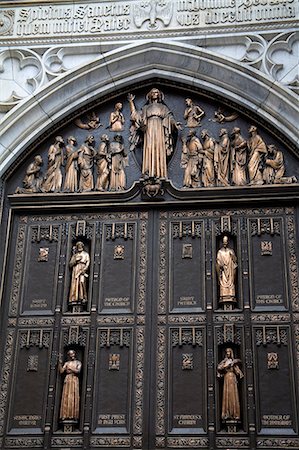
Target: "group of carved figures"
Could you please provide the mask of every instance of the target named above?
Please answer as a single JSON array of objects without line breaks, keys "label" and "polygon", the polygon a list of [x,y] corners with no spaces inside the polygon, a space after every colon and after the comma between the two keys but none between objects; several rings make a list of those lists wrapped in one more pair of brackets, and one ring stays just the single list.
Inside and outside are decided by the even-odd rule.
[{"label": "group of carved figures", "polygon": [[[297,182],[296,177],[284,177],[285,170],[283,154],[274,144],[267,145],[259,134],[255,126],[250,126],[248,140],[242,136],[240,128],[234,127],[230,134],[224,127],[220,131],[218,141],[213,138],[207,129],[201,130],[201,140],[196,134],[196,130],[200,125],[205,112],[201,107],[193,103],[192,99],[187,98],[184,114],[185,125],[189,132],[187,137],[182,137],[182,150],[181,167],[185,170],[183,185],[188,188],[223,186],[235,185],[239,186]],[[57,136],[48,151],[48,166],[45,174],[42,178],[40,173],[43,162],[41,156],[37,155],[27,169],[22,188],[17,188],[17,193],[46,192],[63,192],[112,191],[123,190],[126,186],[125,168],[129,164],[121,133],[124,129],[125,120],[122,110],[123,105],[119,101],[110,115],[109,130],[117,133],[111,142],[107,134],[103,134],[97,152],[95,148],[95,139],[93,135],[88,135],[83,144],[77,149],[77,139],[71,135],[67,140],[66,146],[61,136]],[[173,114],[164,102],[164,95],[158,88],[153,88],[147,93],[145,106],[138,112],[134,103],[135,95],[128,94],[131,126],[129,139],[131,152],[142,147],[142,174],[144,178],[167,179],[167,166],[176,146],[178,133],[182,128],[181,123],[176,121]],[[96,129],[102,124],[94,112],[87,124],[78,119],[74,122],[78,127],[88,130]],[[231,122],[239,116],[235,113],[225,116],[220,108],[212,121],[220,123]],[[97,178],[94,184],[93,167],[95,163]],[[65,164],[65,175],[64,184],[61,168]]]},{"label": "group of carved figures", "polygon": [[182,139],[183,145],[181,163],[181,167],[185,169],[183,183],[185,188],[210,187],[218,186],[223,187],[233,185],[237,186],[292,183],[297,181],[295,177],[284,177],[285,169],[283,154],[276,146],[272,144],[267,146],[262,137],[259,135],[256,126],[249,126],[249,139],[246,140],[241,134],[240,128],[234,127],[229,135],[227,129],[222,128],[219,133],[219,141],[217,141],[211,136],[209,131],[204,128],[201,132],[201,141],[196,135],[195,130],[190,130],[188,137]]},{"label": "group of carved figures", "polygon": [[[238,384],[238,380],[244,376],[240,368],[241,360],[234,357],[234,353],[232,348],[225,348],[225,358],[217,365],[217,378],[223,378],[221,419],[225,423],[236,424],[240,422],[241,417]],[[82,363],[76,359],[76,352],[72,349],[67,352],[67,360],[64,364],[59,358],[58,365],[59,373],[64,375],[63,389],[62,392],[59,418],[63,424],[68,423],[77,424],[79,420],[80,410],[80,395],[79,378],[82,366]]]},{"label": "group of carved figures", "polygon": [[[75,137],[71,136],[67,139],[67,145],[61,136],[57,136],[48,151],[48,164],[46,172],[43,177],[41,174],[41,169],[43,162],[41,155],[35,156],[34,161],[28,166],[25,177],[23,181],[23,188],[18,188],[16,193],[57,192],[88,192],[93,190],[102,191],[110,190],[115,191],[125,189],[126,183],[125,168],[127,164],[127,155],[124,148],[122,135],[116,134],[111,142],[107,134],[101,136],[101,142],[97,151],[95,148],[95,139],[93,135],[88,135],[83,144],[77,149],[77,141]],[[94,165],[96,165],[97,178],[94,183]],[[62,168],[65,164],[65,177],[63,181]]]}]

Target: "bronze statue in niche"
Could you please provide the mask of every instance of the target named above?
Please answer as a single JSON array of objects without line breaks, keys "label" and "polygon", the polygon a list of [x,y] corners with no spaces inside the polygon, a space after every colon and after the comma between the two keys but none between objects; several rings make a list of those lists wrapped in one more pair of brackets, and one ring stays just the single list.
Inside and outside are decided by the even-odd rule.
[{"label": "bronze statue in niche", "polygon": [[200,126],[202,117],[203,117],[205,113],[199,106],[194,104],[191,98],[186,98],[185,102],[187,107],[186,108],[184,114],[184,118],[186,121],[186,126],[189,128],[195,128],[199,126]]},{"label": "bronze statue in niche", "polygon": [[79,241],[75,244],[74,253],[71,258],[69,265],[72,271],[71,280],[70,290],[69,295],[69,306],[79,305],[83,304],[87,302],[87,285],[88,271],[90,263],[90,257],[88,253],[84,250],[84,246],[83,242]]},{"label": "bronze statue in niche", "polygon": [[262,138],[258,135],[256,126],[251,125],[249,131],[250,137],[247,144],[249,151],[248,169],[249,177],[249,184],[254,185],[259,185],[263,184],[262,166],[264,157],[267,153],[267,147],[265,143]]},{"label": "bronze statue in niche", "polygon": [[69,192],[76,192],[78,189],[78,152],[76,148],[77,144],[76,137],[71,136],[67,139],[68,143],[66,146],[66,154],[67,160],[65,168],[65,172],[64,191]]},{"label": "bronze statue in niche", "polygon": [[234,127],[231,134],[232,139],[231,144],[231,175],[232,173],[231,180],[233,185],[239,186],[243,186],[247,184],[246,172],[247,154],[247,143],[246,139],[242,137],[240,128]]},{"label": "bronze statue in niche", "polygon": [[140,113],[137,111],[134,103],[135,96],[131,94],[127,95],[130,107],[132,124],[130,141],[132,150],[136,148],[139,142],[140,136],[140,132],[143,136],[143,153],[142,174],[147,177],[167,178],[167,158],[171,156],[174,150],[175,141],[177,132],[180,128],[180,124],[176,122],[172,113],[164,102],[164,95],[158,88],[153,88],[146,96],[147,102]]},{"label": "bronze statue in niche", "polygon": [[81,371],[82,363],[76,359],[76,352],[73,350],[69,350],[67,353],[68,360],[63,364],[61,360],[59,360],[58,365],[58,369],[61,374],[65,374],[63,385],[59,418],[60,418],[61,422],[67,422],[75,424],[79,422],[80,400],[79,377]]},{"label": "bronze statue in niche", "polygon": [[115,108],[113,112],[111,112],[110,117],[110,130],[115,132],[119,132],[123,131],[125,120],[122,110],[123,106],[122,103],[119,102],[115,104]]},{"label": "bronze statue in niche", "polygon": [[109,182],[111,167],[111,155],[109,151],[110,140],[107,134],[103,134],[101,137],[101,142],[99,146],[98,151],[95,158],[97,167],[97,177],[95,189],[99,191],[107,191],[109,186]]},{"label": "bronze statue in niche", "polygon": [[215,167],[216,177],[216,182],[217,186],[229,186],[230,184],[229,180],[230,172],[230,140],[226,129],[222,128],[219,133],[220,140],[215,149],[214,163]]},{"label": "bronze statue in niche", "polygon": [[94,189],[93,171],[93,164],[95,153],[94,147],[95,143],[95,139],[93,135],[88,135],[86,139],[84,144],[80,147],[78,155],[78,164],[80,173],[79,188],[79,192],[88,192]]},{"label": "bronze statue in niche", "polygon": [[42,182],[42,178],[40,174],[41,168],[43,164],[43,160],[40,155],[36,155],[33,162],[28,165],[25,176],[23,180],[23,188],[18,187],[15,192],[19,194],[22,193],[35,193],[41,191]]},{"label": "bronze statue in niche", "polygon": [[61,136],[57,136],[53,145],[51,145],[48,151],[48,166],[47,170],[43,184],[42,189],[45,192],[57,192],[61,191],[62,183],[62,175],[61,168],[64,158],[63,152],[64,142],[63,138]]},{"label": "bronze statue in niche", "polygon": [[219,282],[220,298],[220,303],[236,303],[236,290],[235,286],[236,280],[237,258],[233,249],[228,247],[228,236],[224,236],[222,241],[223,245],[218,251],[216,261],[216,269],[218,277]]},{"label": "bronze statue in niche", "polygon": [[195,188],[201,186],[201,174],[204,154],[202,145],[194,130],[190,130],[187,139],[182,138],[182,144],[183,144],[181,160],[181,167],[185,169],[184,177],[183,186],[187,188]]},{"label": "bronze statue in niche", "polygon": [[239,366],[242,360],[234,358],[234,354],[232,348],[225,348],[225,356],[223,360],[218,364],[217,369],[217,377],[224,379],[223,385],[222,398],[222,408],[221,417],[223,422],[234,423],[240,422],[241,415],[240,412],[240,405],[238,387],[238,379],[242,379],[244,376]]}]

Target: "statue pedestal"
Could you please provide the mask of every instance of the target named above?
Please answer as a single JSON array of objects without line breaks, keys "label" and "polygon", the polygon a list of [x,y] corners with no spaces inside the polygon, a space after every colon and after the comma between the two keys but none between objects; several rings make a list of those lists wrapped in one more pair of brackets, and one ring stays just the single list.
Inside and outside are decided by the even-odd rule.
[{"label": "statue pedestal", "polygon": [[78,421],[76,420],[64,420],[62,421],[61,421],[63,428],[63,432],[66,433],[73,433],[78,424]]},{"label": "statue pedestal", "polygon": [[219,304],[219,306],[224,307],[222,308],[226,311],[232,311],[237,303],[237,301],[235,297],[233,296],[227,296],[223,297],[220,297]]},{"label": "statue pedestal", "polygon": [[71,305],[71,309],[72,313],[81,313],[83,310],[83,305],[80,303],[72,303]]},{"label": "statue pedestal", "polygon": [[224,420],[223,422],[226,426],[228,434],[229,433],[236,433],[237,431],[237,425],[241,423],[240,420]]}]

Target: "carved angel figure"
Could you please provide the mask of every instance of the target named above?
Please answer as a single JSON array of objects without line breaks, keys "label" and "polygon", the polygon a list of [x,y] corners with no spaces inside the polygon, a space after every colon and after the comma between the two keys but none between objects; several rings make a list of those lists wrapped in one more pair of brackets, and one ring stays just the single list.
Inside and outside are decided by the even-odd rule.
[{"label": "carved angel figure", "polygon": [[131,94],[127,95],[130,106],[131,114],[131,118],[133,125],[133,130],[131,130],[131,149],[135,149],[140,140],[140,133],[143,137],[143,155],[142,174],[147,177],[167,178],[167,157],[171,156],[174,150],[174,145],[176,138],[176,134],[180,126],[175,120],[172,113],[164,102],[164,95],[159,89],[154,88],[146,95],[147,103],[139,113],[136,109],[134,103],[135,96]]},{"label": "carved angel figure", "polygon": [[123,127],[125,122],[125,119],[123,113],[121,112],[123,107],[122,103],[119,102],[115,104],[115,108],[113,112],[111,112],[110,117],[110,130],[116,132],[118,132],[123,131]]},{"label": "carved angel figure", "polygon": [[186,108],[184,114],[184,119],[187,121],[186,126],[189,128],[194,128],[199,126],[201,122],[201,120],[205,113],[199,106],[194,104],[191,98],[186,98],[185,102],[187,107]]}]

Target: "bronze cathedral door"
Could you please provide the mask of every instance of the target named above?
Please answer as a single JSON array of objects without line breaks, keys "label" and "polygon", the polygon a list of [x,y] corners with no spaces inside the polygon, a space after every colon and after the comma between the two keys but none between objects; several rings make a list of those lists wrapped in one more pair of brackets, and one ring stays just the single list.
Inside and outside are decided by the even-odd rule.
[{"label": "bronze cathedral door", "polygon": [[[5,261],[3,266],[2,309],[0,431],[4,449],[133,449],[137,450],[174,449],[264,449],[299,448],[297,395],[298,391],[298,288],[297,205],[299,165],[295,153],[268,128],[258,129],[258,117],[248,118],[248,112],[232,111],[223,103],[221,112],[215,99],[205,93],[182,90],[169,86],[154,89],[151,85],[92,106],[94,110],[72,116],[28,152],[7,177],[3,217],[7,230],[3,235]],[[99,117],[105,121],[105,130],[100,130]]]}]

